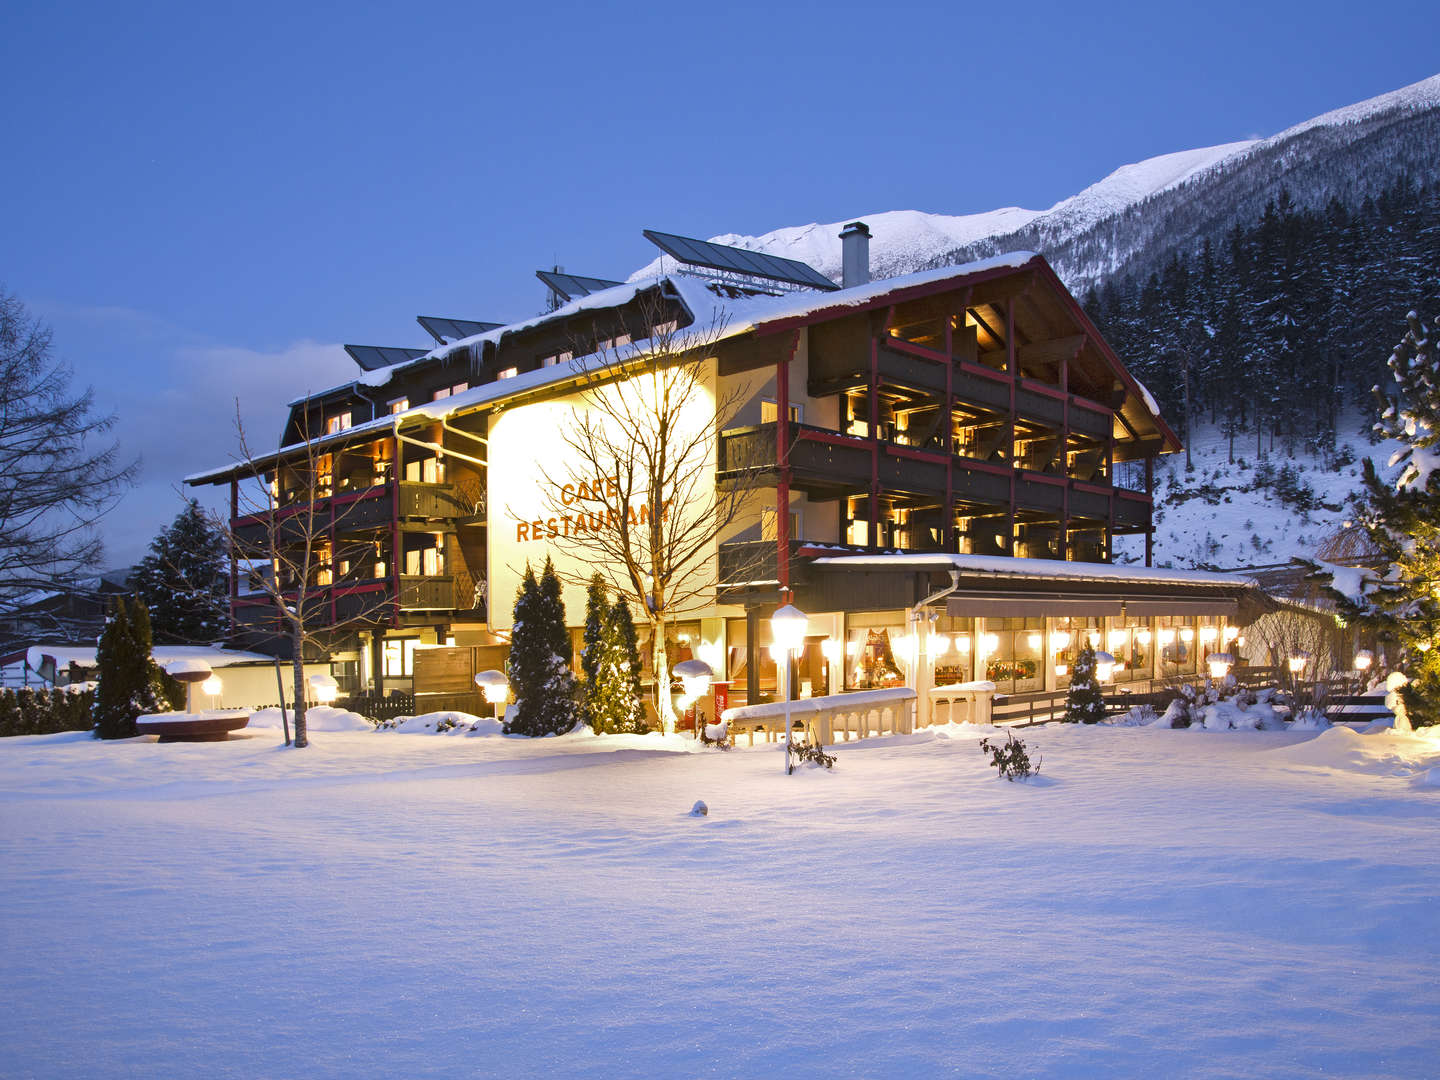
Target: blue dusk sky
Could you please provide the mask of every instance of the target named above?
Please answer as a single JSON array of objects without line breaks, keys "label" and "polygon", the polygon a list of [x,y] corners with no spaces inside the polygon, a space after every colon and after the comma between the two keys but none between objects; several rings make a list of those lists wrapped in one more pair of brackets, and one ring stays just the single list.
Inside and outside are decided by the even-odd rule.
[{"label": "blue dusk sky", "polygon": [[417,313],[511,322],[544,306],[533,271],[556,262],[577,273],[622,278],[653,257],[642,227],[709,237],[909,208],[956,215],[1014,205],[1043,210],[1129,161],[1261,135],[1433,75],[1440,3],[998,4],[919,3],[531,4],[45,4],[18,0],[0,14],[0,98],[7,104],[0,192],[0,282],[54,327],[56,349],[117,419],[125,453],[143,458],[142,482],[106,523],[109,564],[131,562],[180,507],[179,478],[230,459],[237,396],[254,444],[273,445],[286,400],[347,378],[355,370],[338,343],[423,345]]}]

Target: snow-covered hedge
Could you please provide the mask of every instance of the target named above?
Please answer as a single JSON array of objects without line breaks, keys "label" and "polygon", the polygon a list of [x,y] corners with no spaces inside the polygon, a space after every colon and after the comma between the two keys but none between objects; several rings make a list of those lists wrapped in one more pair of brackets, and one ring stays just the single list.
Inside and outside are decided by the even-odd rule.
[{"label": "snow-covered hedge", "polygon": [[89,730],[94,726],[91,711],[94,700],[93,684],[89,684],[89,688],[73,692],[66,689],[37,689],[25,688],[0,690],[0,737]]}]

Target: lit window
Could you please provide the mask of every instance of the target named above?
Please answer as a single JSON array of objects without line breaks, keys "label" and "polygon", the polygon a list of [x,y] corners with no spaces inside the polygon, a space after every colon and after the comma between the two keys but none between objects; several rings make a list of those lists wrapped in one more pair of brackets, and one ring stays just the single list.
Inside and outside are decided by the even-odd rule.
[{"label": "lit window", "polygon": [[351,412],[348,411],[329,417],[326,422],[326,434],[335,434],[352,426],[352,416]]},{"label": "lit window", "polygon": [[[761,401],[761,424],[775,423],[778,418],[778,404],[773,401]],[[801,416],[801,407],[797,404],[791,404],[788,408],[789,418],[792,423],[799,423]]]},{"label": "lit window", "polygon": [[468,389],[468,382],[461,382],[454,385],[451,389],[451,394],[460,394]]},{"label": "lit window", "polygon": [[678,329],[676,320],[671,320],[654,325],[652,329],[652,336],[664,337],[675,332]]},{"label": "lit window", "polygon": [[403,397],[389,402],[389,414],[398,414],[409,408],[408,398]]},{"label": "lit window", "polygon": [[432,401],[438,401],[447,398],[451,395],[451,389],[447,387],[436,390],[432,395]]},{"label": "lit window", "polygon": [[388,678],[401,678],[413,676],[414,656],[418,638],[406,638],[404,639],[387,639],[384,643],[384,676]]},{"label": "lit window", "polygon": [[518,369],[515,367],[510,367],[497,372],[497,379],[506,379],[515,377],[518,373]]}]

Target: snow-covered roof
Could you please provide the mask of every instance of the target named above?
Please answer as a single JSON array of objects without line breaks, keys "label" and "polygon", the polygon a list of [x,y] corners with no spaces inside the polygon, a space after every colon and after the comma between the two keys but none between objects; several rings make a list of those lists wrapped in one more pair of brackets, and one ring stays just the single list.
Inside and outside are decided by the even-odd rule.
[{"label": "snow-covered roof", "polygon": [[[195,665],[197,661],[216,669],[239,664],[273,663],[273,657],[258,653],[212,646],[165,645],[154,645],[150,656],[159,666],[167,668],[171,665]],[[32,670],[39,670],[44,657],[51,657],[59,668],[74,663],[86,668],[97,666],[95,646],[41,645],[31,647],[27,652],[27,662]],[[189,666],[187,670],[199,670],[198,666]]]},{"label": "snow-covered roof", "polygon": [[[487,341],[497,343],[506,336],[584,311],[619,307],[633,300],[641,291],[663,285],[676,294],[693,320],[672,339],[671,346],[683,350],[691,339],[712,343],[734,337],[769,324],[840,307],[868,305],[902,290],[941,283],[996,269],[1020,267],[1039,257],[1031,252],[1017,252],[963,264],[904,275],[837,292],[722,298],[703,279],[679,274],[622,284],[580,297],[554,311],[441,346],[415,360],[362,375],[359,379],[310,395],[313,400],[357,383],[379,387],[399,372]],[[438,400],[417,404],[397,414],[387,414],[311,441],[308,445],[325,447],[398,428],[409,422],[439,420],[548,386],[593,374],[600,365],[621,365],[648,352],[649,345],[642,340],[598,354],[591,354],[474,387]],[[224,480],[245,466],[258,467],[300,452],[307,444],[301,441],[245,461],[185,476],[184,483],[194,485]]]},{"label": "snow-covered roof", "polygon": [[907,571],[957,571],[967,574],[989,577],[1060,579],[1142,584],[1167,584],[1243,588],[1255,587],[1257,583],[1246,576],[1207,571],[1018,557],[939,553],[902,553],[891,554],[823,556],[815,559],[812,565],[839,569]]}]

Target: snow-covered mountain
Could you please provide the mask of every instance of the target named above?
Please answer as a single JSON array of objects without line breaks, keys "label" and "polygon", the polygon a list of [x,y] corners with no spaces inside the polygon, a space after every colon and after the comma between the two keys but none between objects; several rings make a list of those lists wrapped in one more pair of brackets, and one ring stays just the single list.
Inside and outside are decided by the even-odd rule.
[{"label": "snow-covered mountain", "polygon": [[[1015,207],[958,216],[912,211],[861,212],[837,222],[786,227],[758,236],[731,233],[711,238],[716,242],[803,260],[837,281],[840,276],[841,245],[837,235],[846,221],[864,220],[872,230],[871,259],[873,276],[886,277],[1013,250],[1039,250],[1074,290],[1082,290],[1119,270],[1147,273],[1176,250],[1198,246],[1206,237],[1219,238],[1235,221],[1252,221],[1283,188],[1301,206],[1322,204],[1334,196],[1346,202],[1380,193],[1402,174],[1429,176],[1440,139],[1440,79],[1438,75],[1398,90],[1305,121],[1271,137],[1167,154],[1120,167],[1099,182],[1041,212]],[[658,260],[631,275],[633,280],[659,270]]]}]

